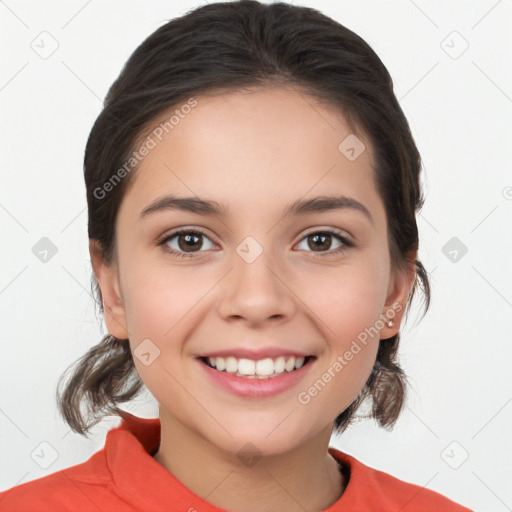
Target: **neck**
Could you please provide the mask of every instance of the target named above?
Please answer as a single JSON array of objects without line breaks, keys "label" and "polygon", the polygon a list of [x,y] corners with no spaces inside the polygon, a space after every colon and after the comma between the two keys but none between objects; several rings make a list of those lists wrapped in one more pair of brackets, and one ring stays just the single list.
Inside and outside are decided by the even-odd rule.
[{"label": "neck", "polygon": [[242,512],[260,512],[282,510],[302,512],[306,510],[321,511],[331,506],[342,496],[346,483],[337,462],[327,451],[332,429],[330,425],[318,435],[284,453],[251,460],[223,450],[184,426],[176,418],[163,414],[161,409],[161,442],[154,459],[167,469],[184,485],[196,495],[220,508]]}]

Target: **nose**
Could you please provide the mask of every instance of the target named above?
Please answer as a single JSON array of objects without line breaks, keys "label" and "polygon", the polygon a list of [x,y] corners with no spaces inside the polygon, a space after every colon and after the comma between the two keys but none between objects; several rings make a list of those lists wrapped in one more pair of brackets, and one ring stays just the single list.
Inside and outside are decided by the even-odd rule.
[{"label": "nose", "polygon": [[226,320],[238,319],[238,321],[244,321],[253,327],[264,323],[269,320],[284,322],[292,318],[296,310],[296,298],[287,280],[284,272],[277,265],[272,263],[267,255],[268,251],[264,251],[256,260],[249,263],[235,253],[233,259],[233,268],[221,283],[221,298],[218,305],[220,315]]}]

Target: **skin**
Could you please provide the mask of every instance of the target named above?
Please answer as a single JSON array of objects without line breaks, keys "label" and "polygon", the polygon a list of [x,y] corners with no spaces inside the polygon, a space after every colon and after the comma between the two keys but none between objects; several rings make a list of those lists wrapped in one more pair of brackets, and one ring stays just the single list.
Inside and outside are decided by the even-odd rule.
[{"label": "skin", "polygon": [[[356,356],[305,406],[296,399],[299,392],[306,391],[350,346],[353,340],[397,303],[404,306],[415,275],[412,269],[398,273],[390,265],[385,208],[374,184],[372,147],[364,138],[366,149],[355,161],[349,161],[337,148],[351,131],[341,113],[291,88],[260,88],[246,91],[196,97],[198,105],[144,158],[122,202],[116,224],[117,260],[110,266],[105,264],[95,240],[90,243],[91,260],[102,291],[107,329],[115,337],[129,340],[132,351],[147,337],[160,349],[160,354],[148,367],[133,357],[139,375],[160,405],[161,443],[155,459],[195,493],[218,507],[244,512],[282,510],[319,511],[329,507],[342,496],[346,483],[328,450],[334,418],[351,403],[365,383],[375,362],[379,336],[372,337]],[[259,347],[273,346],[301,350],[317,357],[306,380],[274,397],[257,399],[237,397],[209,383],[196,358],[200,353],[239,346]],[[161,211],[139,220],[140,213],[150,202],[167,193],[211,199],[229,206],[230,214],[224,219],[175,210]],[[284,206],[298,199],[342,194],[362,202],[371,213],[373,223],[358,211],[346,209],[283,218]],[[173,256],[157,243],[178,227],[201,228],[207,237],[200,236],[191,258]],[[342,231],[355,245],[336,255],[332,252],[343,244],[333,237],[318,249],[308,236],[330,227]],[[254,238],[264,251],[253,263],[247,263],[235,250],[248,235]],[[262,457],[250,468],[236,454],[248,441],[256,446]],[[380,329],[382,340],[398,333],[403,309],[393,318],[394,326]],[[166,245],[186,252],[186,243],[178,235]]]}]

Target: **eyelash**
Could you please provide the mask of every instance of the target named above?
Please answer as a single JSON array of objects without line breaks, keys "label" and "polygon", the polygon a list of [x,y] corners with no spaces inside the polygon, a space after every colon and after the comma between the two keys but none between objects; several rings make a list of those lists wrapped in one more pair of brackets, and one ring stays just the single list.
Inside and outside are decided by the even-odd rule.
[{"label": "eyelash", "polygon": [[[315,251],[305,251],[308,252],[312,252],[315,257],[320,257],[331,256],[335,254],[342,254],[355,245],[352,242],[342,235],[341,235],[339,231],[331,229],[321,229],[323,230],[313,231],[306,234],[299,242],[312,235],[319,234],[327,234],[332,235],[341,242],[343,245],[337,249],[315,253]],[[205,233],[198,229],[192,229],[184,228],[175,231],[164,237],[165,238],[158,243],[159,246],[164,246],[164,250],[174,256],[184,258],[193,257],[197,254],[205,251],[199,251],[195,253],[187,253],[176,251],[165,244],[178,235],[183,234],[190,234],[201,235],[207,238],[210,238]]]}]

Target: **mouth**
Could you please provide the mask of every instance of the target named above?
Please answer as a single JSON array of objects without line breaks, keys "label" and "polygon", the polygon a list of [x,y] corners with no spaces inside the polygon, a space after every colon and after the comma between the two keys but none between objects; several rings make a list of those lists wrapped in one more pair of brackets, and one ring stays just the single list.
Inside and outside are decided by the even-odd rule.
[{"label": "mouth", "polygon": [[298,371],[305,367],[308,367],[316,357],[312,355],[303,357],[289,356],[282,356],[274,358],[268,358],[257,360],[243,358],[227,357],[199,357],[198,359],[205,365],[221,374],[226,374],[243,379],[251,379],[266,380],[278,378]]},{"label": "mouth", "polygon": [[198,364],[211,384],[216,388],[237,396],[250,399],[263,399],[278,395],[286,391],[290,391],[295,388],[303,381],[310,371],[316,359],[313,355],[300,357],[288,355],[257,360],[231,357],[197,357]]}]

